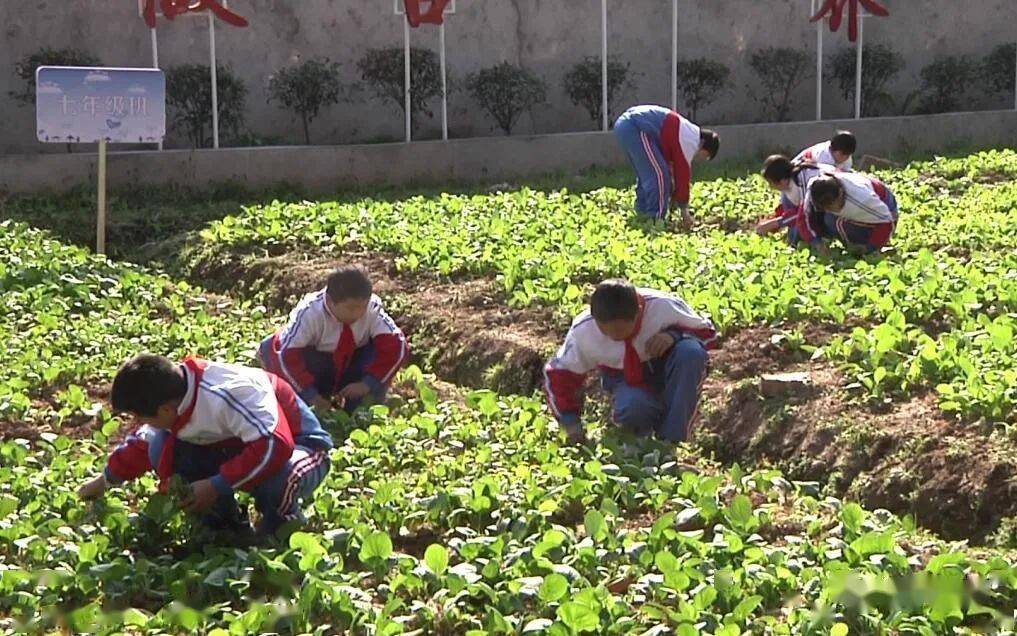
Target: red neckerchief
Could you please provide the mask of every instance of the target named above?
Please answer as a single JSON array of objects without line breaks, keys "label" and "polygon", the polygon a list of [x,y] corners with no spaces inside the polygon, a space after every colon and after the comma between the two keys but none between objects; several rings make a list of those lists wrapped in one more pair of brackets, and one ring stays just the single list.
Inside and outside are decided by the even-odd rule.
[{"label": "red neckerchief", "polygon": [[340,388],[338,385],[346,368],[349,364],[355,352],[356,346],[352,326],[340,321],[335,315],[329,307],[326,299],[323,304],[326,311],[330,316],[340,324],[341,329],[340,337],[334,350],[332,355],[335,372],[335,391]]},{"label": "red neckerchief", "polygon": [[174,448],[178,432],[189,422],[194,410],[197,400],[204,369],[207,363],[193,358],[186,358],[182,364],[192,373],[194,380],[194,391],[190,404],[180,413],[169,431],[169,436],[165,443],[155,471],[162,482],[166,484],[173,473]]},{"label": "red neckerchief", "polygon": [[341,322],[342,328],[341,335],[333,354],[333,362],[335,370],[335,390],[339,389],[339,383],[347,366],[349,365],[355,352],[355,340],[351,326]]},{"label": "red neckerchief", "polygon": [[645,387],[642,361],[632,341],[638,336],[641,329],[645,306],[645,300],[639,295],[638,300],[639,308],[634,328],[632,334],[624,341],[625,349],[623,364],[623,372],[626,384],[633,387]]}]

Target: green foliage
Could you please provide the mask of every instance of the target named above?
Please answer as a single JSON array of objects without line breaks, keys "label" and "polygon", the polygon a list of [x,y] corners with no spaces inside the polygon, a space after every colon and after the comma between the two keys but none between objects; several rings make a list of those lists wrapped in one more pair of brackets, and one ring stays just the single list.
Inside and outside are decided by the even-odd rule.
[{"label": "green foliage", "polygon": [[[884,113],[893,106],[893,98],[887,91],[887,86],[905,66],[903,56],[889,45],[878,43],[868,43],[863,47],[862,60],[862,115],[867,117],[876,116]],[[845,100],[853,100],[855,91],[857,55],[855,47],[843,47],[834,54],[830,62],[830,74],[836,81]]]},{"label": "green foliage", "polygon": [[[602,84],[602,65],[600,56],[587,56],[573,66],[563,77],[563,86],[572,103],[585,109],[595,124],[599,125],[602,120],[603,89]],[[631,64],[608,55],[608,118],[613,124],[614,106],[619,95],[625,91],[633,89],[634,74],[631,70]]]},{"label": "green foliage", "polygon": [[[381,49],[369,49],[356,64],[363,78],[377,97],[392,103],[405,112],[405,59],[404,49],[400,47]],[[432,116],[426,104],[432,99],[441,95],[441,81],[439,59],[433,50],[411,47],[410,53],[411,67],[411,116],[415,118],[422,113]]]},{"label": "green foliage", "polygon": [[918,163],[880,175],[895,192],[903,211],[890,254],[859,259],[842,253],[827,262],[746,231],[725,232],[727,226],[746,227],[772,205],[773,196],[758,177],[696,182],[692,195],[704,224],[697,233],[676,235],[631,220],[632,191],[606,188],[584,194],[523,190],[507,193],[418,197],[392,202],[372,201],[282,204],[254,207],[212,225],[201,235],[207,248],[228,253],[235,246],[266,244],[326,248],[347,243],[396,254],[401,269],[429,269],[445,275],[496,276],[513,306],[544,304],[558,307],[562,324],[582,307],[584,287],[605,277],[624,275],[641,285],[678,291],[693,305],[711,316],[725,330],[762,323],[802,320],[870,324],[874,327],[845,330],[819,353],[844,366],[868,396],[882,400],[920,389],[940,391],[942,408],[968,416],[1013,419],[1017,366],[1007,334],[1014,328],[1017,282],[1009,273],[1017,269],[1017,185],[980,182],[1017,176],[1017,155],[1012,151],[978,153],[965,159]]},{"label": "green foliage", "polygon": [[20,91],[10,91],[10,96],[25,105],[34,105],[36,97],[36,69],[41,66],[103,66],[99,58],[85,51],[72,48],[56,49],[45,47],[35,52],[26,56],[17,61],[14,68],[15,74],[26,86]]},{"label": "green foliage", "polygon": [[[186,134],[195,148],[212,146],[212,99],[210,66],[201,64],[183,64],[166,69],[167,106],[174,111],[172,123]],[[242,80],[234,74],[229,66],[217,65],[217,104],[221,140],[237,139],[243,130],[245,99],[248,92]]]},{"label": "green foliage", "polygon": [[295,112],[302,120],[305,144],[310,144],[309,127],[322,108],[339,103],[342,88],[338,74],[339,64],[325,59],[321,60],[311,59],[280,70],[270,78],[268,87],[269,99],[279,102],[282,106]]},{"label": "green foliage", "polygon": [[444,575],[448,568],[449,562],[449,552],[445,547],[438,544],[432,544],[425,552],[424,559],[425,563],[432,573],[440,577]]},{"label": "green foliage", "polygon": [[731,70],[724,64],[708,58],[701,57],[679,61],[677,66],[678,90],[688,108],[689,115],[693,122],[697,120],[699,108],[713,102],[727,85]]},{"label": "green foliage", "polygon": [[483,109],[487,111],[506,135],[510,135],[511,131],[521,114],[546,99],[546,84],[534,74],[527,69],[503,62],[492,67],[483,69],[467,78],[466,87],[471,95]]},{"label": "green foliage", "polygon": [[[263,308],[221,299],[211,301],[187,283],[175,282],[149,270],[126,264],[115,264],[80,248],[64,246],[44,233],[7,220],[0,224],[0,293],[4,310],[0,318],[0,336],[10,339],[5,349],[5,363],[0,369],[0,421],[17,421],[26,417],[64,419],[93,408],[93,400],[75,388],[105,381],[123,361],[143,349],[182,357],[196,351],[225,360],[250,361],[260,333],[268,333],[273,322]],[[40,395],[67,386],[62,399],[70,408],[70,412],[53,411],[36,400]]]},{"label": "green foliage", "polygon": [[[169,187],[137,185],[112,189],[107,196],[107,250],[111,257],[128,260],[147,259],[154,248],[163,249],[167,242],[203,227],[210,222],[240,209],[253,201],[299,200],[303,197],[299,191],[281,184],[268,191],[253,193],[234,183],[223,183],[209,189],[199,190],[177,185]],[[92,246],[95,239],[95,193],[92,187],[79,187],[61,195],[46,194],[24,195],[0,200],[0,218],[15,220],[42,229],[50,230],[63,241],[82,246]]]},{"label": "green foliage", "polygon": [[920,96],[917,111],[922,114],[950,112],[960,110],[968,92],[977,77],[979,68],[975,61],[967,56],[940,56],[921,70]]},{"label": "green foliage", "polygon": [[803,49],[787,47],[767,47],[753,52],[750,57],[750,66],[756,75],[763,89],[756,98],[774,121],[787,121],[792,107],[795,89],[809,76],[810,60],[809,54]]},{"label": "green foliage", "polygon": [[980,77],[990,92],[995,93],[1003,93],[1009,98],[1014,98],[1015,64],[1017,64],[1017,44],[1011,43],[997,46],[987,55],[983,58],[980,68]]},{"label": "green foliage", "polygon": [[[327,633],[404,632],[609,634],[658,633],[661,625],[677,634],[803,633],[866,633],[862,625],[876,624],[901,633],[919,624],[935,635],[989,616],[1001,630],[1012,626],[1012,609],[1017,598],[1017,570],[1004,559],[978,560],[937,543],[929,554],[911,546],[928,543],[888,514],[869,514],[848,530],[849,507],[835,500],[809,497],[773,470],[726,470],[704,463],[702,475],[676,469],[673,451],[651,441],[633,446],[610,440],[582,452],[558,446],[556,430],[539,399],[498,397],[498,409],[487,416],[466,406],[443,402],[433,414],[413,399],[396,411],[375,410],[371,424],[360,422],[334,453],[334,466],[309,511],[313,525],[283,541],[247,551],[207,544],[188,550],[180,516],[161,517],[152,526],[154,479],[145,476],[136,486],[111,491],[104,501],[89,506],[74,498],[73,485],[102,467],[102,446],[55,436],[32,444],[0,442],[0,622],[19,631],[49,632],[68,620],[76,632],[109,634],[127,631],[227,633]],[[569,509],[596,510],[610,527],[595,544],[577,530]],[[424,535],[442,537],[420,554],[408,548]],[[492,494],[491,506],[479,511],[469,503],[480,491]],[[699,522],[691,527],[677,518],[694,503]],[[790,514],[796,524],[775,530]]]},{"label": "green foliage", "polygon": [[[1017,568],[1000,556],[979,557],[915,531],[913,522],[812,493],[773,470],[718,466],[672,446],[597,431],[589,447],[566,447],[542,399],[478,391],[457,402],[442,401],[415,367],[402,374],[418,386],[417,394],[328,424],[338,443],[329,473],[307,510],[309,524],[285,541],[247,550],[194,541],[190,522],[175,506],[186,484],[157,495],[152,475],[90,504],[76,498],[75,486],[96,473],[120,424],[87,391],[138,349],[243,361],[276,320],[257,307],[235,304],[146,268],[111,262],[10,220],[0,223],[0,336],[7,345],[0,375],[0,421],[41,423],[85,416],[98,420],[91,440],[56,436],[0,442],[0,629],[6,632],[141,633],[607,634],[945,634],[1013,631],[1017,598]],[[346,241],[396,254],[400,268],[497,275],[515,304],[552,303],[565,316],[579,307],[586,284],[612,272],[627,273],[639,283],[677,289],[726,327],[794,319],[871,324],[832,341],[824,353],[855,374],[873,396],[939,382],[943,408],[1012,418],[1015,380],[1017,152],[1003,151],[916,164],[879,175],[895,188],[904,212],[893,252],[881,258],[819,260],[743,230],[721,229],[754,219],[773,199],[758,178],[698,182],[704,229],[680,237],[625,220],[632,194],[608,188],[584,195],[526,190],[507,194],[256,206],[220,221],[203,233],[204,248],[229,254],[239,246],[340,246]],[[54,409],[38,402],[57,395]]]}]

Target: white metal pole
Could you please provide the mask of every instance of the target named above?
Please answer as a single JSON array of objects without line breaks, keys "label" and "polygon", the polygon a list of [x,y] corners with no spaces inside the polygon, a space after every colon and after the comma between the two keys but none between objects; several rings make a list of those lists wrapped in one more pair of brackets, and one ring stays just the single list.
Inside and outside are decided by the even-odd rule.
[{"label": "white metal pole", "polygon": [[609,127],[608,98],[608,71],[607,48],[607,0],[601,0],[601,7],[602,28],[601,49],[602,93],[602,130],[607,131]]},{"label": "white metal pole", "polygon": [[107,143],[105,139],[100,139],[98,147],[98,174],[97,179],[98,183],[97,200],[97,226],[96,249],[97,253],[101,254],[105,254],[106,230],[106,190],[107,168]]},{"label": "white metal pole", "polygon": [[855,119],[861,119],[862,87],[862,60],[863,62],[864,21],[863,16],[859,14],[858,21],[858,39],[856,49],[856,71],[855,94]]},{"label": "white metal pole", "polygon": [[[823,78],[823,33],[824,21],[820,19],[817,23],[817,45],[816,68],[816,121],[822,121],[822,100]],[[815,0],[812,0],[812,15],[815,15],[816,9]]]},{"label": "white metal pole", "polygon": [[405,122],[405,140],[408,144],[412,140],[411,125],[411,71],[410,48],[410,29],[408,20],[404,18],[404,100]]},{"label": "white metal pole", "polygon": [[671,109],[677,111],[677,89],[678,79],[677,74],[678,52],[678,0],[673,0],[672,31],[671,79]]},{"label": "white metal pole", "polygon": [[[159,68],[158,45],[157,30],[155,28],[150,29],[151,37],[152,59],[152,67],[157,69]],[[163,150],[163,142],[161,139],[158,143],[158,150]]]},{"label": "white metal pole", "polygon": [[214,21],[214,16],[210,10],[208,14],[209,28],[211,79],[212,115],[213,141],[213,148],[219,149],[219,124],[218,101],[217,76],[217,60]]},{"label": "white metal pole", "polygon": [[445,25],[443,21],[439,28],[440,50],[441,83],[442,89],[442,139],[448,141],[448,123],[447,100],[447,83],[446,60]]},{"label": "white metal pole", "polygon": [[155,28],[150,29],[151,37],[152,59],[152,68],[159,68],[158,44],[157,31]]}]

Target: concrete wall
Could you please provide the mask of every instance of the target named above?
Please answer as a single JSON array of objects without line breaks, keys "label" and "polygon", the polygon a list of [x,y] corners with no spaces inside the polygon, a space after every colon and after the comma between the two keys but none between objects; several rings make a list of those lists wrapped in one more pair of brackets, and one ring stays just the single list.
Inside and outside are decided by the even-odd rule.
[{"label": "concrete wall", "polygon": [[[444,183],[451,180],[495,183],[515,178],[622,164],[626,160],[612,133],[569,133],[556,135],[477,138],[460,140],[341,146],[240,148],[215,151],[178,150],[111,153],[109,160],[109,187],[179,184],[200,188],[217,183],[232,182],[251,189],[265,188],[284,182],[304,187],[309,193],[331,193],[346,186],[372,184]],[[1017,111],[989,111],[985,112],[824,122],[776,123],[719,127],[722,159],[762,161],[769,153],[799,149],[827,137],[840,127],[850,126],[860,140],[857,158],[864,154],[891,156],[899,152],[938,151],[960,146],[1017,146]],[[96,154],[0,155],[0,192],[25,193],[67,190],[80,185],[94,185]]]},{"label": "concrete wall", "polygon": [[[370,47],[402,46],[402,21],[392,15],[393,0],[233,0],[231,7],[251,19],[251,27],[239,30],[220,23],[216,33],[221,62],[229,63],[249,88],[245,120],[254,135],[284,144],[303,141],[297,119],[265,100],[268,75],[297,59],[325,56],[342,63],[342,77],[350,86],[358,80],[355,61]],[[520,135],[595,129],[586,112],[570,104],[561,86],[563,75],[583,56],[600,54],[599,2],[595,0],[458,0],[458,13],[448,19],[447,37],[450,73],[457,78],[503,60],[525,65],[543,76],[550,86],[548,103],[519,123]],[[14,103],[7,94],[22,87],[14,74],[15,60],[44,46],[81,48],[97,55],[108,65],[145,66],[151,62],[149,33],[137,13],[136,0],[3,0],[0,5],[0,152],[60,152],[63,147],[38,144],[34,138],[34,111]],[[776,44],[800,47],[814,55],[815,28],[807,22],[810,0],[711,0],[707,2],[681,1],[680,38],[681,57],[707,56],[726,63],[733,71],[729,90],[698,115],[702,124],[763,122],[764,118],[753,97],[760,89],[747,63],[751,50]],[[1014,40],[1015,0],[886,0],[892,17],[867,21],[867,41],[892,43],[908,61],[891,92],[900,100],[915,88],[918,71],[936,55],[960,53],[982,56],[997,44]],[[611,0],[609,7],[609,49],[638,72],[634,88],[618,100],[620,106],[647,102],[670,103],[670,0]],[[402,139],[402,117],[398,107],[380,102],[365,90],[353,91],[352,101],[329,109],[313,125],[313,142],[328,144]],[[188,62],[208,62],[207,21],[188,17],[160,25],[160,60],[163,67]],[[491,134],[496,129],[463,91],[449,96],[452,136],[461,137]],[[795,119],[814,118],[814,80],[806,77],[796,91]],[[826,90],[826,114],[831,117],[850,115],[851,107],[828,80]],[[437,49],[436,28],[422,28],[413,33],[413,44]],[[1007,97],[974,95],[968,108],[1006,107]],[[825,37],[827,54],[847,45],[845,26],[840,33]],[[418,132],[423,137],[437,135],[438,117],[422,120]],[[167,139],[169,148],[186,146],[186,140],[176,131]]]}]

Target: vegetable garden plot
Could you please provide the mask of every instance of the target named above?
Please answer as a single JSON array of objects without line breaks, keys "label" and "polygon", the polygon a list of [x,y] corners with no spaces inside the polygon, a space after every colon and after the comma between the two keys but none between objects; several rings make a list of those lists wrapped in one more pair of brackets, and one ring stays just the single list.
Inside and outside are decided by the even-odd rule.
[{"label": "vegetable garden plot", "polygon": [[[119,423],[88,389],[138,349],[247,361],[254,343],[279,320],[264,308],[213,295],[148,269],[105,261],[18,223],[0,224],[0,326],[10,353],[0,376],[0,420],[35,422],[93,414],[99,424],[91,441],[44,434],[40,440],[0,442],[0,631],[61,629],[93,633],[410,633],[693,634],[966,633],[1010,628],[1017,603],[1017,576],[1010,561],[983,548],[977,557],[923,534],[911,521],[817,494],[815,484],[790,482],[777,471],[724,468],[672,448],[594,431],[601,443],[589,449],[564,448],[541,400],[474,391],[463,405],[446,404],[412,368],[402,376],[420,396],[329,423],[341,442],[307,527],[283,544],[256,550],[194,544],[185,521],[148,478],[94,506],[80,503],[73,488],[98,468]],[[209,228],[206,249],[278,249],[279,244],[336,246],[327,228],[350,228],[342,238],[399,254],[404,268],[494,275],[519,306],[541,302],[565,314],[579,305],[583,285],[601,275],[624,270],[638,280],[677,288],[733,330],[751,322],[787,320],[878,325],[829,341],[826,354],[844,369],[892,396],[906,386],[939,386],[941,407],[972,415],[1004,412],[1014,397],[1003,389],[1011,363],[1015,257],[990,223],[1005,224],[1010,184],[988,178],[1013,159],[975,156],[930,179],[928,197],[916,190],[914,226],[904,224],[896,251],[880,262],[840,260],[822,264],[742,232],[711,229],[680,238],[625,223],[626,194],[604,189],[586,197],[532,192],[393,204],[408,214],[389,225],[397,240],[387,244],[371,229],[382,204],[278,206],[256,211],[270,218],[263,234],[254,234],[242,215]],[[969,235],[961,249],[921,230],[947,218]],[[977,205],[987,222],[961,223],[954,207],[925,200],[939,195]],[[722,186],[770,201],[758,184],[741,181]],[[426,241],[408,251],[408,223],[417,223]],[[566,250],[552,242],[574,234],[576,249]],[[612,247],[621,232],[639,249]],[[608,253],[613,271],[596,264],[596,254]],[[496,228],[496,241],[478,241],[488,226]],[[305,224],[300,235],[282,229],[295,220]],[[659,269],[649,250],[673,264]],[[34,399],[47,391],[55,400],[41,405]]]},{"label": "vegetable garden plot", "polygon": [[892,250],[882,258],[838,256],[826,262],[746,231],[725,231],[729,226],[744,227],[773,207],[774,197],[757,177],[699,183],[693,197],[708,224],[692,235],[678,235],[630,221],[631,192],[607,188],[584,195],[526,190],[488,195],[420,197],[394,202],[272,204],[227,217],[203,231],[197,247],[206,252],[297,247],[338,251],[349,245],[396,254],[401,268],[426,269],[453,276],[494,276],[515,307],[546,303],[569,315],[581,308],[585,285],[610,275],[625,275],[638,284],[675,291],[710,314],[725,331],[756,324],[790,321],[862,322],[876,328],[850,331],[824,353],[846,367],[871,396],[900,395],[917,386],[937,389],[945,411],[1012,423],[1017,391],[1017,344],[1014,339],[1017,310],[1017,253],[1013,248],[1017,191],[1009,181],[1017,171],[1017,152],[992,151],[957,160],[916,163],[897,172],[880,173],[898,194],[903,214]]}]

